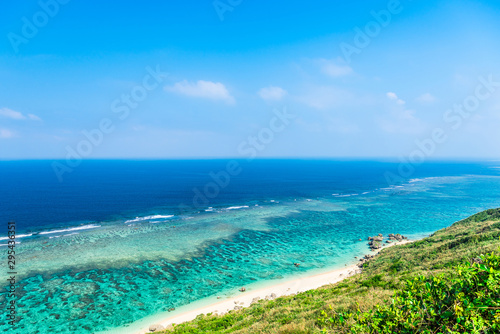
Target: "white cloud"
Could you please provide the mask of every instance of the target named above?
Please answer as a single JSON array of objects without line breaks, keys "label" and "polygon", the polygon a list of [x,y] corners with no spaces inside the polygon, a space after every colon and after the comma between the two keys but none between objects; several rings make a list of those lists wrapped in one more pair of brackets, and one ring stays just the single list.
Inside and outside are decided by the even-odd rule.
[{"label": "white cloud", "polygon": [[0,116],[16,120],[23,120],[27,118],[21,113],[8,108],[0,108]]},{"label": "white cloud", "polygon": [[397,95],[396,94],[392,92],[388,92],[386,95],[389,99],[394,100],[398,99]]},{"label": "white cloud", "polygon": [[40,121],[42,120],[37,116],[33,114],[29,114],[26,116],[24,115],[20,112],[7,108],[0,108],[0,116],[11,119],[16,120],[28,120],[26,119]]},{"label": "white cloud", "polygon": [[386,93],[386,96],[391,100],[395,100],[396,102],[397,103],[402,105],[405,104],[405,101],[401,99],[399,99],[397,95],[393,92],[390,92]]},{"label": "white cloud", "polygon": [[0,139],[6,139],[11,138],[15,136],[15,133],[12,131],[4,128],[0,128]]},{"label": "white cloud", "polygon": [[341,64],[341,61],[335,61],[323,59],[319,60],[321,67],[321,69],[323,73],[333,77],[339,77],[348,75],[352,73],[353,71],[351,67],[347,65],[343,64]]},{"label": "white cloud", "polygon": [[33,114],[28,114],[28,118],[31,120],[37,121],[41,121],[41,118]]},{"label": "white cloud", "polygon": [[276,101],[281,100],[286,94],[287,96],[287,91],[283,89],[280,87],[271,86],[269,87],[265,87],[259,90],[258,94],[262,99],[267,100],[272,100]]},{"label": "white cloud", "polygon": [[186,80],[176,83],[172,86],[165,87],[165,90],[173,92],[179,94],[192,97],[205,98],[215,100],[221,100],[227,103],[231,104],[235,103],[235,99],[232,97],[227,89],[222,83],[209,81],[199,80],[195,83],[191,83]]},{"label": "white cloud", "polygon": [[404,105],[406,102],[399,98],[395,92],[387,92],[386,95],[389,100],[396,102],[395,104],[384,108],[388,113],[384,115],[379,115],[377,118],[379,124],[384,131],[389,133],[408,134],[416,135],[421,133],[426,129],[426,124],[416,116],[416,112],[413,110],[406,109]]},{"label": "white cloud", "polygon": [[423,94],[417,98],[417,101],[421,103],[427,104],[432,103],[436,101],[436,98],[432,95],[430,93],[426,93],[424,94]]}]

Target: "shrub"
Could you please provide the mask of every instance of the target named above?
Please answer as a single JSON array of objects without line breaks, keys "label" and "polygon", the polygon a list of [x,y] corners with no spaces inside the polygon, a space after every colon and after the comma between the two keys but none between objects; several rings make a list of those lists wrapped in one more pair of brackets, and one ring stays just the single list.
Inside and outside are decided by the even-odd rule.
[{"label": "shrub", "polygon": [[348,324],[349,330],[353,333],[450,333],[500,333],[500,255],[496,253],[490,253],[472,261],[456,266],[451,273],[427,277],[421,275],[405,282],[405,287],[396,293],[391,304],[379,306],[368,312],[362,312],[358,310],[353,312],[334,312],[330,307],[330,312],[322,311],[321,316],[317,322],[320,326],[331,328]]}]

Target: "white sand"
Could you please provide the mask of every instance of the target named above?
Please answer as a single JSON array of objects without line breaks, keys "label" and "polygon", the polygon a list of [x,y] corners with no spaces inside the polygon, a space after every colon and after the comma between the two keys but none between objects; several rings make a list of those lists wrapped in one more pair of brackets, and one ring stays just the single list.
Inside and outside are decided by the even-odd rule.
[{"label": "white sand", "polygon": [[[142,334],[149,333],[149,325],[155,323],[166,327],[172,324],[178,324],[195,319],[199,314],[216,313],[226,313],[230,310],[234,310],[235,306],[248,307],[254,298],[259,298],[264,299],[272,294],[276,294],[276,298],[282,296],[295,294],[338,282],[361,271],[357,264],[353,264],[344,268],[293,280],[286,282],[259,289],[253,290],[247,287],[247,291],[238,293],[235,297],[226,298],[209,305],[193,309],[191,305],[187,305],[175,310],[173,315],[167,318],[154,322],[150,322],[147,326],[143,322],[140,331],[133,331],[137,334]],[[387,244],[383,248],[371,253],[373,255],[377,254],[378,252],[391,246],[404,244],[410,242],[409,240],[402,240],[404,241]],[[217,297],[209,297],[214,300]]]},{"label": "white sand", "polygon": [[[226,313],[230,310],[234,310],[235,306],[248,307],[254,298],[258,297],[262,299],[274,293],[278,297],[302,292],[338,282],[356,273],[356,271],[360,272],[360,268],[356,265],[351,266],[321,274],[316,275],[290,281],[264,288],[252,291],[239,292],[238,296],[222,300],[210,305],[176,315],[163,320],[158,323],[165,327],[173,323],[177,324],[191,320],[200,314],[215,313]],[[140,334],[149,333],[148,328],[141,329]]]}]

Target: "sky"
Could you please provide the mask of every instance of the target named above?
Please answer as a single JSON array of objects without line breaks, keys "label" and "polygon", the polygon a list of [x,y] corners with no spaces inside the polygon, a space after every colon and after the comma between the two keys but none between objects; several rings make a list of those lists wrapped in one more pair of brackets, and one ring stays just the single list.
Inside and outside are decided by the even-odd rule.
[{"label": "sky", "polygon": [[259,0],[112,1],[44,0],[11,1],[3,1],[0,23],[0,159],[205,158],[216,157],[291,157],[433,159],[497,159],[500,155],[500,19],[500,3],[496,1],[396,1],[298,1],[274,2]]}]

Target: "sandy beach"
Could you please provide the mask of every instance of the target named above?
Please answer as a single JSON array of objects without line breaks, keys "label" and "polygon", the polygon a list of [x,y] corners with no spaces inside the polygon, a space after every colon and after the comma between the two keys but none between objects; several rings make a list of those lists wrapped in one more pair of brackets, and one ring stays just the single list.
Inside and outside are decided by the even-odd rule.
[{"label": "sandy beach", "polygon": [[[343,268],[292,280],[260,289],[253,290],[248,288],[245,292],[241,292],[236,296],[222,299],[212,304],[193,309],[187,305],[176,310],[176,314],[155,323],[160,325],[166,328],[170,325],[177,324],[195,319],[199,314],[216,313],[221,314],[226,313],[231,310],[247,307],[250,305],[255,298],[266,299],[264,298],[273,299],[281,296],[290,295],[318,288],[327,285],[336,283],[361,271],[357,264],[353,264]],[[368,253],[374,255],[380,251],[395,245],[399,245],[411,242],[407,240],[388,244],[381,249]],[[143,327],[138,331],[134,331],[135,334],[141,334],[150,333],[149,328],[150,322],[149,325]]]}]

